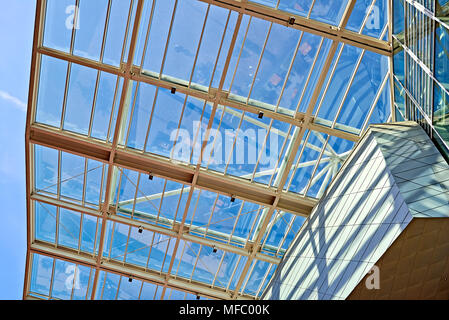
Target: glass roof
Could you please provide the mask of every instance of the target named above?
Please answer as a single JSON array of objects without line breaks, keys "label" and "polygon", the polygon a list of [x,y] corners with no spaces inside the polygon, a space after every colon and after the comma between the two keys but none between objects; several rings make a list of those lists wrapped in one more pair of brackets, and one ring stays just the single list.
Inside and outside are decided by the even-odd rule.
[{"label": "glass roof", "polygon": [[[370,47],[372,42],[381,45],[388,39],[387,0],[327,1],[257,0],[247,5],[294,19],[292,24],[275,22],[269,17],[231,9],[225,0],[216,4],[195,0],[45,0],[40,8],[43,29],[36,25],[42,35],[37,41],[35,94],[29,126],[82,143],[82,147],[68,147],[30,141],[29,211],[33,243],[40,246],[40,251],[30,251],[30,278],[25,295],[46,299],[174,299],[219,298],[223,291],[231,297],[259,298],[280,260],[306,218],[249,197],[224,193],[218,186],[200,187],[195,183],[199,172],[209,172],[225,179],[237,179],[246,186],[255,186],[303,201],[314,203],[320,198],[368,125],[389,121],[391,106],[389,57]],[[116,149],[139,159],[154,159],[192,173],[194,180],[185,180],[148,172],[140,168],[114,162]],[[306,19],[319,27],[328,25],[354,40],[352,45],[330,34],[295,25],[295,19]],[[133,267],[150,274],[168,275],[168,282],[138,278],[128,282]],[[79,287],[69,290],[62,285],[68,269],[79,270]],[[112,152],[109,160],[94,156],[88,149],[95,148]],[[122,272],[99,266],[99,261],[124,265]],[[195,283],[197,291],[182,287],[182,283]],[[47,246],[62,251],[40,254]],[[72,263],[77,255],[83,257],[79,264]],[[203,295],[200,288],[211,289]]]}]

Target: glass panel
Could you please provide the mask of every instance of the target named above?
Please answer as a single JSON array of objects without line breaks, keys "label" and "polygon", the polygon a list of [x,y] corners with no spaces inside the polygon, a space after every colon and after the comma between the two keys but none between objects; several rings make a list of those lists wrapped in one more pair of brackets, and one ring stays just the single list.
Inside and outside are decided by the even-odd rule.
[{"label": "glass panel", "polygon": [[59,213],[59,224],[58,228],[59,232],[58,240],[58,244],[75,249],[78,249],[79,243],[81,217],[80,213],[62,208],[60,208]]},{"label": "glass panel", "polygon": [[66,79],[67,69],[68,64],[65,61],[46,56],[41,56],[40,74],[38,95],[36,111],[36,122],[47,124],[59,128],[61,123],[61,117]]},{"label": "glass panel", "polygon": [[146,53],[143,64],[144,69],[153,71],[159,73],[160,71],[170,25],[174,8],[175,0],[155,0],[155,5],[154,12],[151,24]]},{"label": "glass panel", "polygon": [[351,76],[356,66],[356,62],[359,58],[362,51],[361,49],[354,47],[345,45],[344,47],[332,78],[322,101],[320,109],[318,112],[318,117],[333,121],[335,117],[348,85],[349,85]]},{"label": "glass panel", "polygon": [[107,34],[105,45],[104,52],[103,62],[109,64],[116,66],[120,64],[124,39],[125,36],[127,19],[126,18],[130,9],[130,0],[112,0],[108,25]]},{"label": "glass panel", "polygon": [[[248,97],[257,68],[267,34],[269,29],[270,23],[267,21],[252,17],[250,19],[249,28],[243,45],[243,49],[241,52],[237,52],[235,47],[234,50],[233,55],[238,54],[239,58],[235,71],[233,82],[231,82],[231,93],[245,97]],[[231,73],[235,70],[229,69]]]},{"label": "glass panel", "polygon": [[90,118],[92,108],[97,75],[98,72],[94,69],[89,68],[72,63],[70,77],[63,128],[72,131],[83,134],[88,134]]},{"label": "glass panel", "polygon": [[46,193],[57,194],[58,176],[58,151],[54,149],[49,148],[38,145],[34,145],[35,171],[35,186],[36,192],[41,193],[45,192]]},{"label": "glass panel", "polygon": [[364,122],[368,114],[383,81],[388,71],[388,57],[369,52],[365,52],[346,97],[337,121],[340,124],[346,125],[354,128],[361,129]]},{"label": "glass panel", "polygon": [[94,1],[88,0],[80,0],[79,4],[78,19],[79,27],[76,32],[75,38],[74,49],[73,53],[76,55],[94,60],[100,60],[100,53],[103,40],[107,10],[108,6],[108,0],[98,0]]},{"label": "glass panel", "polygon": [[434,84],[434,107],[433,124],[436,130],[444,141],[448,147],[449,145],[449,94],[443,91],[441,87],[437,84]]},{"label": "glass panel", "polygon": [[41,294],[47,296],[49,295],[51,279],[52,278],[53,258],[33,253],[32,256],[32,261],[33,259],[32,265],[30,285],[30,291],[36,293]]},{"label": "glass panel", "polygon": [[[237,16],[236,12],[227,10],[217,6],[210,6],[207,20],[199,51],[194,73],[191,81],[208,87],[212,80],[212,76],[214,76],[214,80],[219,81],[222,73],[224,61],[229,47]],[[218,62],[214,73],[214,67],[219,53],[221,58]],[[220,51],[220,46],[223,35],[224,38],[221,50]],[[228,24],[225,31],[226,21]],[[214,87],[218,87],[217,83]]]},{"label": "glass panel", "polygon": [[279,9],[303,16],[307,16],[313,3],[313,0],[280,0],[279,5]]},{"label": "glass panel", "polygon": [[46,6],[46,13],[43,42],[44,46],[63,51],[68,52],[70,51],[70,46],[73,27],[80,27],[75,18],[76,12],[75,0],[48,0]]},{"label": "glass panel", "polygon": [[57,210],[55,206],[49,205],[45,203],[34,201],[35,213],[35,238],[39,240],[46,241],[53,243],[55,243],[56,229],[56,220]]},{"label": "glass panel", "polygon": [[[304,33],[290,73],[280,102],[280,106],[295,111],[298,109],[298,104],[303,91],[307,85],[307,80],[314,61],[319,56],[316,67],[313,70],[318,70],[326,56],[326,54],[319,53],[319,48],[324,38],[312,34]],[[301,104],[304,106],[300,111],[304,111],[306,106],[305,104]],[[312,79],[316,79],[317,72],[313,72],[315,76]]]},{"label": "glass panel", "polygon": [[342,1],[316,0],[312,8],[311,15],[310,17],[319,21],[335,25],[339,25],[340,22],[347,5],[348,0]]},{"label": "glass panel", "polygon": [[170,39],[167,50],[167,55],[165,60],[163,73],[167,75],[186,80],[190,79],[192,70],[198,47],[205,18],[207,8],[207,4],[202,2],[190,0],[178,1],[174,20],[171,32]]},{"label": "glass panel", "polygon": [[439,24],[436,24],[435,37],[435,76],[438,81],[447,89],[449,89],[449,71],[448,73],[449,65],[449,31],[445,28]]},{"label": "glass panel", "polygon": [[269,104],[276,105],[283,87],[284,81],[297,45],[301,35],[296,29],[289,28],[277,24],[273,24],[260,65],[251,94],[251,99],[262,101]]}]

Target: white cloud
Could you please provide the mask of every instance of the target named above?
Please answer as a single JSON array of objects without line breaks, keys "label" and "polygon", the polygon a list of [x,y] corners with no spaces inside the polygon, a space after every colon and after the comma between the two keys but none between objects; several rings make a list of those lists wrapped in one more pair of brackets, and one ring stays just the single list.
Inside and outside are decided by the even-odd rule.
[{"label": "white cloud", "polygon": [[0,90],[0,98],[1,98],[8,101],[13,103],[15,107],[22,111],[26,112],[27,108],[27,104],[19,99],[11,95],[7,92]]}]

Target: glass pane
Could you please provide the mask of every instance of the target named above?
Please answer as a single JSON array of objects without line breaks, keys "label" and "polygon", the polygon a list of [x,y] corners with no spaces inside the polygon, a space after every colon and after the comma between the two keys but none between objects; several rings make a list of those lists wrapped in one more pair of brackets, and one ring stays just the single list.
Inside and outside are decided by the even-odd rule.
[{"label": "glass pane", "polygon": [[106,17],[108,5],[108,0],[98,0],[94,1],[88,0],[80,0],[79,4],[78,19],[79,27],[76,32],[73,54],[94,60],[99,60],[105,26]]},{"label": "glass pane", "polygon": [[92,109],[95,88],[98,71],[76,64],[72,64],[71,69],[70,77],[63,128],[74,132],[87,135],[88,133],[90,120]]},{"label": "glass pane", "polygon": [[41,56],[40,77],[39,84],[38,97],[36,111],[36,122],[47,124],[59,128],[61,123],[61,117],[64,95],[66,79],[67,69],[68,64],[65,61],[46,56]]},{"label": "glass pane", "polygon": [[75,0],[48,0],[46,6],[46,13],[43,42],[44,46],[63,51],[68,52],[70,51],[70,45],[73,27],[79,27],[76,18],[76,11]]}]

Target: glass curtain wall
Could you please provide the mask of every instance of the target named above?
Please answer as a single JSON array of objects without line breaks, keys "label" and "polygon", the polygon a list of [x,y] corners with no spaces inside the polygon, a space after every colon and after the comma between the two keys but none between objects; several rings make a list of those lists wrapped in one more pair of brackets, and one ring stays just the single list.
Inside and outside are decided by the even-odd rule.
[{"label": "glass curtain wall", "polygon": [[419,122],[448,159],[449,155],[449,75],[448,71],[449,63],[449,0],[393,0],[393,44],[394,48],[393,63],[393,72],[395,117],[396,121],[410,120]]}]

